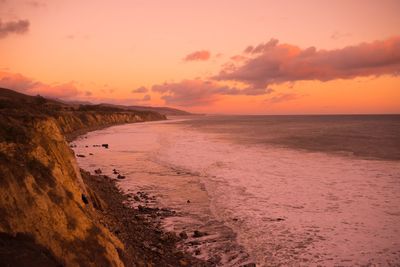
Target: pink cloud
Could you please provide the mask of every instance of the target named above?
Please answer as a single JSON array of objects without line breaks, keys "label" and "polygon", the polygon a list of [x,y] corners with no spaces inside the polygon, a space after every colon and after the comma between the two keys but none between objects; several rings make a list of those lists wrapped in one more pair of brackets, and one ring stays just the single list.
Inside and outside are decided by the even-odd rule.
[{"label": "pink cloud", "polygon": [[39,94],[47,97],[56,98],[62,98],[66,99],[75,97],[80,95],[82,92],[77,89],[73,82],[64,83],[58,84],[46,84],[26,77],[20,74],[17,74],[5,72],[0,72],[0,87],[11,89],[25,94],[34,95]]},{"label": "pink cloud", "polygon": [[27,1],[26,4],[32,7],[36,8],[45,7],[46,5],[46,3],[41,1]]},{"label": "pink cloud", "polygon": [[151,96],[148,94],[146,94],[146,96],[145,94],[141,100],[142,101],[150,101],[151,100]]},{"label": "pink cloud", "polygon": [[186,80],[176,83],[166,83],[159,85],[154,85],[151,91],[160,93],[162,98],[168,104],[180,106],[204,106],[210,104],[219,100],[221,95],[263,95],[272,92],[272,89],[252,88],[239,89],[234,87],[222,86],[214,81],[206,81],[198,79],[193,80]]},{"label": "pink cloud", "polygon": [[265,102],[269,103],[270,104],[275,104],[283,102],[285,102],[298,99],[302,97],[302,96],[299,95],[294,93],[281,93],[265,100]]},{"label": "pink cloud", "polygon": [[132,90],[131,92],[134,93],[147,93],[148,91],[148,89],[147,88],[142,86],[142,87],[137,88]]},{"label": "pink cloud", "polygon": [[209,51],[205,50],[200,50],[202,51],[196,51],[192,53],[187,55],[184,59],[184,61],[205,61],[209,60],[211,55]]},{"label": "pink cloud", "polygon": [[278,40],[274,39],[254,47],[250,46],[245,49],[243,54],[250,57],[244,63],[238,66],[231,64],[227,64],[218,75],[213,78],[217,80],[230,80],[242,82],[254,88],[264,88],[271,84],[275,84],[305,80],[311,80],[328,81],[336,79],[350,79],[361,76],[368,76],[373,75],[377,76],[386,74],[393,75],[397,75],[400,70],[400,36],[396,36],[382,41],[378,41],[345,47],[341,49],[331,50],[318,50],[314,47],[302,49],[297,46],[286,44],[279,44]]},{"label": "pink cloud", "polygon": [[29,31],[30,22],[27,20],[10,21],[3,23],[0,19],[0,39],[3,38],[7,37],[10,34],[23,34]]}]

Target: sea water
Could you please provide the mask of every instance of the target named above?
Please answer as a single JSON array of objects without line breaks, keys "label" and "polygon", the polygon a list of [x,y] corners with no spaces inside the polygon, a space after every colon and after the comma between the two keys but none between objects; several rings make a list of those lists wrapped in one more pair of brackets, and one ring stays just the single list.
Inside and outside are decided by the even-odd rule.
[{"label": "sea water", "polygon": [[[173,208],[178,215],[167,218],[162,222],[166,230],[178,232],[184,231],[189,234],[189,238],[180,242],[180,247],[199,258],[210,259],[222,266],[240,266],[246,263],[254,262],[261,266],[287,265],[292,266],[332,266],[377,265],[387,266],[400,264],[400,116],[203,116],[165,121],[122,125],[90,133],[76,141],[76,154],[86,154],[86,158],[78,158],[80,167],[92,171],[100,167],[106,175],[114,176],[112,169],[117,169],[127,178],[119,181],[120,187],[126,192],[146,191],[156,196],[158,206]],[[195,229],[208,234],[199,238],[191,236]],[[92,146],[104,143],[109,144],[109,150]]]}]

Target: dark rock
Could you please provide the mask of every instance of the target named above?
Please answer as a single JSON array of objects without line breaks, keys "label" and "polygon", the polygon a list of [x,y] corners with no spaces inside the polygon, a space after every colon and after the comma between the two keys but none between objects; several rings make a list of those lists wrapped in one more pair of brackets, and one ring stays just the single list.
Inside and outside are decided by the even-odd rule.
[{"label": "dark rock", "polygon": [[191,203],[190,200],[187,200],[187,203]]},{"label": "dark rock", "polygon": [[81,197],[82,199],[82,200],[86,205],[89,204],[89,201],[87,197],[86,197],[83,193]]},{"label": "dark rock", "polygon": [[77,157],[81,157],[84,158],[85,156],[86,155],[78,154],[77,153]]},{"label": "dark rock", "polygon": [[103,147],[107,149],[109,148],[109,145],[107,144],[102,144],[102,148]]},{"label": "dark rock", "polygon": [[241,267],[256,267],[256,264],[254,263],[249,263],[247,264],[239,266]]},{"label": "dark rock", "polygon": [[117,178],[120,179],[125,179],[126,177],[122,175],[118,174]]},{"label": "dark rock", "polygon": [[98,169],[97,169],[94,171],[96,175],[97,174],[101,174],[102,172],[100,168]]},{"label": "dark rock", "polygon": [[87,144],[85,147],[88,148]]},{"label": "dark rock", "polygon": [[136,195],[133,197],[135,201],[140,201],[140,198]]},{"label": "dark rock", "polygon": [[278,222],[286,220],[283,218],[277,217],[279,218],[266,218],[265,220],[272,222]]},{"label": "dark rock", "polygon": [[89,153],[89,155],[93,155],[93,153]]},{"label": "dark rock", "polygon": [[183,231],[179,233],[179,237],[182,239],[187,239],[188,237],[187,233],[184,231]]},{"label": "dark rock", "polygon": [[193,236],[195,238],[199,238],[207,235],[207,233],[196,230],[195,229]]},{"label": "dark rock", "polygon": [[199,249],[197,249],[194,251],[195,255],[200,255],[201,254],[201,250]]}]

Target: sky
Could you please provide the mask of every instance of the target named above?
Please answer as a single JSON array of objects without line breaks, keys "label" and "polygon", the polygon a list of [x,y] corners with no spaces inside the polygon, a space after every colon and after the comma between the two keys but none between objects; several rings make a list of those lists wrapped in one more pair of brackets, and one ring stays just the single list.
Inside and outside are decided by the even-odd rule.
[{"label": "sky", "polygon": [[193,112],[227,114],[285,114],[400,113],[400,9],[400,0],[339,0],[335,1],[321,0],[290,1],[286,0],[204,0],[200,1],[166,0],[67,0],[0,0],[0,86],[33,95],[39,94],[59,99],[131,105],[169,106]]}]

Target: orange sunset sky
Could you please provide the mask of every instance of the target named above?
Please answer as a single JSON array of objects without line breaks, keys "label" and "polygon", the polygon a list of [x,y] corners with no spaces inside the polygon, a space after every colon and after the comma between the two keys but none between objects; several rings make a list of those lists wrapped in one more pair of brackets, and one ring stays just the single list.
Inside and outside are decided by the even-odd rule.
[{"label": "orange sunset sky", "polygon": [[339,0],[335,1],[315,0],[294,1],[250,0],[204,0],[200,1],[176,0],[97,0],[36,0],[0,0],[0,86],[31,94],[39,94],[60,99],[135,105],[170,106],[194,112],[233,114],[315,114],[338,113],[400,113],[400,0]]}]

